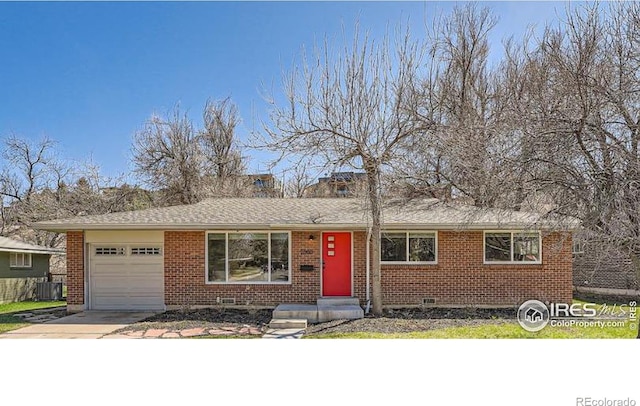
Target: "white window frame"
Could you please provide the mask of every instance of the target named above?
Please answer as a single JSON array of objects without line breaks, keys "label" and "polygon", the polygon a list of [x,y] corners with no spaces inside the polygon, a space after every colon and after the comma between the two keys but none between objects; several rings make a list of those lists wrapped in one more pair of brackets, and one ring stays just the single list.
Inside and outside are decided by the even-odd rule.
[{"label": "white window frame", "polygon": [[[32,268],[32,253],[16,252],[10,252],[10,268],[19,268],[28,269]],[[22,259],[22,261],[18,261],[18,257]]]},{"label": "white window frame", "polygon": [[[543,256],[542,238],[540,230],[484,230],[482,243],[483,249],[483,263],[487,265],[503,264],[512,265],[538,265],[542,264]],[[511,261],[487,261],[486,256],[486,234],[506,234],[508,233],[511,235],[510,242],[510,253]],[[539,259],[536,261],[513,261],[514,253],[514,237],[520,234],[528,235],[537,234],[539,247]]]},{"label": "white window frame", "polygon": [[[252,230],[230,231],[220,231],[210,230],[205,233],[205,271],[204,276],[205,280],[205,284],[212,285],[290,285],[292,282],[292,235],[291,231],[281,230],[283,231],[273,230]],[[229,281],[229,262],[228,258],[229,254],[229,234],[267,234],[268,248],[268,266],[271,270],[271,234],[288,234],[288,281],[284,282],[280,281]],[[209,252],[208,243],[210,234],[225,234],[225,281],[208,281],[209,267]]]},{"label": "white window frame", "polygon": [[586,243],[584,241],[580,240],[574,240],[572,243],[572,255],[580,255],[585,253],[585,247]]},{"label": "white window frame", "polygon": [[[380,263],[383,265],[436,265],[438,262],[438,232],[435,230],[382,230],[380,236]],[[435,239],[434,248],[434,261],[409,261],[410,255],[409,234],[433,234]],[[401,234],[405,233],[406,243],[406,261],[382,261],[382,234]]]}]

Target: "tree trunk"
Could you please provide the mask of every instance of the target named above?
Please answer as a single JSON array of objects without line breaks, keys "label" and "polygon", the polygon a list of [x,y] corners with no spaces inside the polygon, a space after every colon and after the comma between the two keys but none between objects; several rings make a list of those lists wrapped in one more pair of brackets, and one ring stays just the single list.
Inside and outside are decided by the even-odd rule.
[{"label": "tree trunk", "polygon": [[368,197],[372,222],[371,247],[371,265],[372,287],[372,311],[374,315],[382,315],[382,298],[381,275],[380,257],[381,207],[381,198],[378,172],[379,169],[375,163],[365,163],[365,167],[368,180]]}]

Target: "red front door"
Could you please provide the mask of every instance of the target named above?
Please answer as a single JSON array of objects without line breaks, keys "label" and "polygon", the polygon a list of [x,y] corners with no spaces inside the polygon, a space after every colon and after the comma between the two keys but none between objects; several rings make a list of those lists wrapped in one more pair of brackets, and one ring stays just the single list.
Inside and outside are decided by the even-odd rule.
[{"label": "red front door", "polygon": [[352,296],[351,277],[351,266],[352,262],[351,255],[351,233],[347,232],[331,232],[329,233],[323,233],[322,242],[322,258],[323,262],[322,285],[322,296]]}]

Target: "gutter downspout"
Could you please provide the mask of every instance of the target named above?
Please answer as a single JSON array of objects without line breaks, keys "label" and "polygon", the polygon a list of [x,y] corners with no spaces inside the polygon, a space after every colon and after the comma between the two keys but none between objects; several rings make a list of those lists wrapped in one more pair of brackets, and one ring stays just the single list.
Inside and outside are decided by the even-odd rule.
[{"label": "gutter downspout", "polygon": [[372,233],[372,229],[370,225],[367,229],[366,248],[366,300],[367,302],[365,312],[367,314],[369,313],[371,301],[370,300],[370,241]]}]

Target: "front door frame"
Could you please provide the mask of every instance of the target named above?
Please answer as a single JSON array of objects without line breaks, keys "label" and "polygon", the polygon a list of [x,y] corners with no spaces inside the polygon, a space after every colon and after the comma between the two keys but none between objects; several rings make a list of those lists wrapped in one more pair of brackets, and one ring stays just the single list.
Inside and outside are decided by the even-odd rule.
[{"label": "front door frame", "polygon": [[[320,296],[325,298],[323,290],[324,286],[323,284],[324,268],[324,234],[343,233],[350,233],[351,251],[350,280],[351,288],[351,292],[350,297],[354,297],[354,289],[355,291],[354,282],[354,231],[336,230],[331,231],[322,231],[320,239],[320,266],[321,264],[320,273]],[[334,297],[332,296],[325,296],[328,297]]]}]

